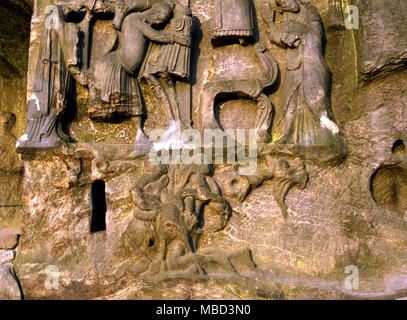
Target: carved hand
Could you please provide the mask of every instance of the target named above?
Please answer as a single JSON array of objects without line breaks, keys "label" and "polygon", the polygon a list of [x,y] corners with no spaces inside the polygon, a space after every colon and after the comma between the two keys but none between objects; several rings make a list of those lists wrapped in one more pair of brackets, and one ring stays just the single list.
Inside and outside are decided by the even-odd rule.
[{"label": "carved hand", "polygon": [[291,48],[297,48],[301,42],[301,40],[299,36],[293,33],[289,32],[285,32],[282,36],[281,42]]},{"label": "carved hand", "polygon": [[177,34],[173,34],[173,36],[174,42],[182,45],[190,47],[191,45],[191,40],[189,36],[185,35]]}]

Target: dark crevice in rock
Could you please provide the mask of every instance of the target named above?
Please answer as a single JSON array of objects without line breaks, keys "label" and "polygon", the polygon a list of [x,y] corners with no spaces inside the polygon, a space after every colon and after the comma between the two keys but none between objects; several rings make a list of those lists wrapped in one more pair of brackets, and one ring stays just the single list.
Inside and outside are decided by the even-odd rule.
[{"label": "dark crevice in rock", "polygon": [[16,272],[14,268],[13,269],[13,276],[18,287],[20,292],[20,298],[21,300],[25,300],[25,298],[23,288]]},{"label": "dark crevice in rock", "polygon": [[407,58],[398,62],[390,63],[368,73],[362,73],[361,76],[361,82],[363,82],[359,85],[362,87],[367,85],[372,82],[375,82],[380,81],[384,79],[393,74],[400,73],[404,73],[407,68]]},{"label": "dark crevice in rock", "polygon": [[[386,166],[379,169],[372,175],[370,185],[372,195],[377,204],[382,207],[403,214],[407,211],[407,170],[399,166]],[[396,145],[396,149],[400,147]]]},{"label": "dark crevice in rock", "polygon": [[105,182],[101,180],[95,180],[92,185],[92,207],[91,228],[91,232],[93,233],[102,231],[106,231],[106,213],[107,209],[106,200],[105,186]]},{"label": "dark crevice in rock", "polygon": [[404,141],[402,139],[398,139],[393,145],[392,149],[392,153],[398,155],[402,155],[406,153],[406,147]]}]

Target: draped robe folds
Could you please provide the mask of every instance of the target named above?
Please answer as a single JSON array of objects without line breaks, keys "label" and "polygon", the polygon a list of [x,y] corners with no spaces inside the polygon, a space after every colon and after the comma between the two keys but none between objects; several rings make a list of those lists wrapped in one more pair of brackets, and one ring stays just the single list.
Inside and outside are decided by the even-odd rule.
[{"label": "draped robe folds", "polygon": [[28,103],[26,134],[19,140],[18,147],[30,146],[31,147],[54,147],[62,141],[66,141],[70,138],[63,132],[59,118],[67,106],[70,91],[74,85],[74,80],[72,76],[69,72],[69,67],[77,67],[79,64],[79,54],[78,50],[79,34],[78,28],[74,24],[65,22],[61,7],[55,7],[58,12],[53,12],[55,22],[52,28],[44,27],[43,35],[41,41],[39,56],[31,96]]},{"label": "draped robe folds", "polygon": [[[118,55],[116,50],[105,55],[96,62],[92,70],[94,80],[90,87],[90,105],[88,111],[89,116],[94,120],[108,121],[119,118],[125,118],[146,115],[142,101],[141,91],[134,70],[129,70],[125,65]],[[121,30],[124,19],[132,12],[139,12],[150,9],[153,5],[164,0],[116,0],[115,5],[111,7],[111,11],[115,13],[115,15],[112,23],[117,30]]]},{"label": "draped robe folds", "polygon": [[[321,18],[313,5],[301,3],[301,8],[299,13],[284,12],[281,22],[275,26],[275,30],[271,30],[275,43],[277,38],[277,44],[286,48],[285,76],[283,80],[282,89],[283,94],[279,120],[273,142],[277,144],[293,144],[307,147],[329,145],[336,139],[336,133],[321,123],[321,117],[325,115],[328,119],[332,118],[330,109],[329,88],[329,72],[324,59],[322,50],[323,28]],[[285,32],[298,35],[301,41],[297,48],[291,48],[280,42]]]},{"label": "draped robe folds", "polygon": [[[175,81],[180,80],[184,82],[188,82],[190,78],[191,60],[191,47],[183,45],[178,43],[162,44],[155,42],[151,42],[148,49],[145,59],[139,72],[139,79],[146,78],[158,85],[168,106],[166,110],[168,117],[170,130],[177,120],[186,124],[190,121],[182,118],[186,116],[180,108],[180,98],[178,88]],[[193,30],[192,15],[190,8],[181,5],[177,3],[174,9],[172,18],[163,31],[169,33],[182,35],[190,38]]]},{"label": "draped robe folds", "polygon": [[[190,66],[191,48],[177,43],[169,44],[162,44],[151,42],[146,57],[139,73],[139,77],[142,77],[146,75],[163,74],[170,74],[184,80],[188,80],[190,76]],[[174,15],[170,22],[163,31],[170,33],[178,33],[187,36],[191,36],[192,30],[192,15],[190,9],[177,4],[174,10]]]},{"label": "draped robe folds", "polygon": [[219,38],[226,37],[251,38],[254,36],[253,7],[252,0],[215,0],[214,7],[215,12],[214,27],[211,36],[212,40]]},{"label": "draped robe folds", "polygon": [[118,117],[125,117],[140,116],[144,113],[141,97],[141,92],[138,83],[133,74],[126,70],[119,58],[116,51],[104,55],[95,64],[94,73],[98,75],[95,79],[94,83],[90,88],[90,105],[88,109],[88,113],[91,118],[99,120],[109,120]]}]

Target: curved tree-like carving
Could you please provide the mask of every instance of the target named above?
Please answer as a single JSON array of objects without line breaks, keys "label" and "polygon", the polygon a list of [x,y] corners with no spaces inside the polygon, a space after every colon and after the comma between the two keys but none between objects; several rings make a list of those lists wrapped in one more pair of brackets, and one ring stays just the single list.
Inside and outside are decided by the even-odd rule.
[{"label": "curved tree-like carving", "polygon": [[258,78],[249,79],[214,80],[207,83],[204,87],[204,93],[200,104],[202,112],[203,124],[204,129],[212,129],[219,128],[219,124],[215,118],[215,105],[217,97],[223,94],[231,94],[242,95],[251,99],[257,102],[259,106],[257,115],[256,124],[257,142],[268,142],[270,138],[270,133],[272,118],[272,104],[268,97],[263,91],[275,83],[278,75],[278,66],[275,60],[267,50],[263,44],[256,44],[256,51],[263,66],[264,70],[264,75]]}]

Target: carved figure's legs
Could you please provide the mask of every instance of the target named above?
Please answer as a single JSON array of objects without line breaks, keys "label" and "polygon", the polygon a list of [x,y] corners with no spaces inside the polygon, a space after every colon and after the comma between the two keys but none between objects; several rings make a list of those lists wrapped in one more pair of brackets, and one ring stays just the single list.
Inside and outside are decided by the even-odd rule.
[{"label": "carved figure's legs", "polygon": [[168,76],[164,79],[162,79],[162,86],[164,93],[167,97],[169,103],[169,107],[173,116],[173,120],[177,122],[181,122],[179,111],[179,106],[177,94],[174,79],[170,76]]},{"label": "carved figure's legs", "polygon": [[[28,149],[46,149],[55,148],[70,140],[69,136],[63,132],[60,116],[65,106],[65,97],[58,94],[58,103],[51,104],[51,100],[44,96],[45,91],[43,92],[33,93],[28,103],[27,122],[25,134],[17,141],[17,148],[18,152],[23,152]],[[47,87],[49,85],[51,90],[55,85],[63,87],[68,93],[72,79],[69,73],[65,73],[66,83],[51,84],[46,84]],[[56,66],[51,66],[51,70],[58,67]],[[60,70],[64,70],[64,68],[60,66]]]},{"label": "carved figure's legs", "polygon": [[137,116],[133,117],[137,131],[135,141],[135,145],[151,146],[151,142],[147,136],[144,132],[143,124],[144,120],[142,116]]},{"label": "carved figure's legs", "polygon": [[175,85],[174,80],[169,76],[162,78],[163,77],[158,78],[153,75],[145,75],[146,79],[153,85],[161,99],[162,99],[167,106],[165,109],[166,114],[169,121],[169,126],[174,121],[180,122],[179,107]]}]

